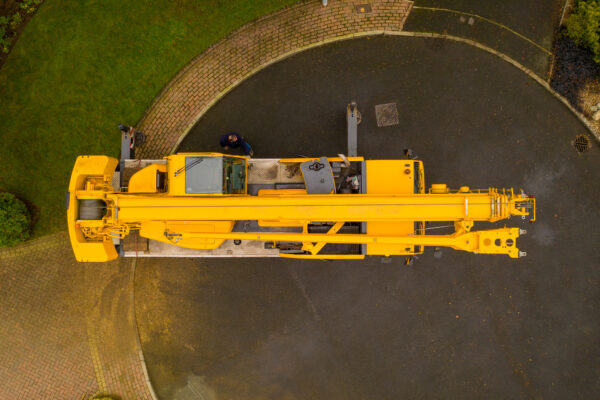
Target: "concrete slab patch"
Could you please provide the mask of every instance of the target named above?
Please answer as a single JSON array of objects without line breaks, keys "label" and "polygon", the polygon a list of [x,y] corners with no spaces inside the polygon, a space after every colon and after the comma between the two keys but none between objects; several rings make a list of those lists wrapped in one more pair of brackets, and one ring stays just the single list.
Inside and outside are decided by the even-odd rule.
[{"label": "concrete slab patch", "polygon": [[385,104],[379,104],[375,106],[375,111],[378,128],[379,127],[391,126],[399,124],[399,119],[398,114],[397,107],[396,103],[389,103]]}]

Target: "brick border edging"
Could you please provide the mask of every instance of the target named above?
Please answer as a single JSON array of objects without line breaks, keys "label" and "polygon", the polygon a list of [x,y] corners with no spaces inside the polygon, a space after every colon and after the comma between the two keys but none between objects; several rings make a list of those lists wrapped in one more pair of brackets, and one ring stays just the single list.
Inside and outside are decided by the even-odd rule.
[{"label": "brick border edging", "polygon": [[131,294],[132,322],[134,329],[137,348],[136,350],[142,368],[143,376],[144,374],[145,383],[152,400],[159,400],[154,389],[149,376],[146,364],[140,337],[136,311],[135,306],[135,276],[137,268],[137,258],[132,258],[132,269],[130,285]]},{"label": "brick border edging", "polygon": [[542,86],[567,107],[586,127],[600,144],[600,133],[586,117],[571,105],[569,101],[559,93],[552,88],[549,83],[531,70],[505,54],[491,48],[473,40],[452,35],[421,32],[415,32],[403,31],[399,32],[381,31],[372,31],[370,32],[364,32],[333,38],[301,48],[285,54],[274,60],[255,69],[247,74],[244,78],[227,88],[216,96],[185,130],[181,135],[169,153],[170,154],[174,153],[191,129],[202,117],[209,109],[242,82],[263,69],[286,58],[306,50],[328,44],[350,39],[371,36],[397,36],[416,37],[439,38],[468,44],[490,53],[500,58],[516,67],[529,76]]},{"label": "brick border edging", "polygon": [[[148,377],[146,365],[142,352],[135,311],[134,285],[136,264],[136,259],[104,263],[84,271],[97,277],[100,273],[102,284],[99,291],[90,290],[93,300],[93,304],[85,314],[88,342],[96,379],[98,390],[94,395],[113,395],[124,398],[133,398],[142,400],[158,400]],[[124,307],[126,298],[130,303],[125,307],[116,308],[106,307],[115,298],[119,298],[119,304]],[[107,270],[101,272],[97,268]]]},{"label": "brick border edging", "polygon": [[596,140],[600,143],[600,134],[585,116],[574,108],[567,99],[553,89],[548,82],[540,77],[535,73],[507,55],[475,41],[468,39],[452,35],[431,33],[415,32],[404,32],[390,33],[385,33],[388,35],[414,37],[421,37],[440,38],[468,44],[490,53],[500,58],[516,67],[533,79],[548,91],[576,116],[592,134]]},{"label": "brick border edging", "polygon": [[329,44],[351,39],[370,36],[381,36],[386,35],[385,31],[368,31],[345,35],[328,39],[299,48],[293,50],[265,63],[250,71],[241,78],[227,87],[206,104],[205,108],[199,112],[197,116],[190,122],[169,151],[168,154],[174,153],[186,136],[201,118],[217,103],[230,92],[246,80],[269,66],[301,52]]},{"label": "brick border edging", "polygon": [[533,79],[547,90],[575,115],[586,127],[592,134],[597,141],[600,142],[600,132],[596,131],[594,127],[583,114],[578,111],[561,95],[557,92],[544,80],[532,71],[508,56],[489,47],[472,40],[452,35],[421,32],[408,32],[370,31],[336,37],[296,49],[264,64],[251,71],[241,79],[228,87],[216,96],[208,103],[203,111],[188,125],[186,129],[179,137],[168,154],[170,154],[174,152],[192,128],[210,108],[237,86],[250,77],[265,68],[288,57],[309,49],[332,43],[355,38],[371,36],[396,36],[438,38],[460,42],[468,44],[490,53],[500,58],[516,67]]},{"label": "brick border edging", "polygon": [[[440,38],[468,44],[495,55],[519,69],[540,84],[577,116],[600,143],[600,135],[583,115],[573,108],[565,98],[551,88],[549,84],[533,72],[518,62],[504,54],[470,39],[444,34],[387,30],[374,30],[350,33],[343,35],[326,38],[316,42],[310,43],[283,53],[251,69],[236,80],[232,82],[211,99],[204,104],[203,108],[186,127],[185,132],[179,135],[171,150],[173,152],[189,131],[208,109],[247,78],[270,65],[290,56],[308,49],[339,41],[360,37],[382,35],[416,37]],[[241,28],[228,36],[195,58],[176,75],[155,99],[138,126],[152,134],[143,125],[151,117],[153,111],[160,106],[162,101],[177,84],[182,82],[190,70],[197,66],[207,52],[247,29],[255,26],[264,20],[303,6],[308,3],[300,3],[259,19]],[[139,336],[135,312],[134,288],[135,280],[135,259],[132,283],[132,302],[134,323],[139,356],[148,388],[153,399],[157,399],[148,375]],[[402,3],[410,3],[408,10],[412,7],[412,2],[399,1]],[[143,147],[144,153],[152,150]],[[403,16],[402,26],[408,13]]]},{"label": "brick border edging", "polygon": [[153,100],[140,119],[137,126],[141,126],[150,115],[154,109],[173,86],[183,78],[189,69],[193,68],[203,55],[205,53],[209,51],[213,48],[230,39],[234,35],[241,31],[246,27],[250,25],[254,25],[259,23],[263,20],[275,16],[280,13],[287,11],[295,7],[301,6],[312,0],[300,0],[299,3],[283,7],[283,8],[272,13],[261,17],[255,20],[243,25],[239,28],[229,33],[224,37],[211,45],[199,54],[192,58],[186,65],[181,68],[171,80],[160,90],[158,94]]},{"label": "brick border edging", "polygon": [[65,236],[66,230],[53,233],[32,239],[33,238],[28,239],[24,242],[11,247],[0,247],[0,260],[6,260],[17,257],[22,256],[27,253],[35,250],[60,246],[69,238]]},{"label": "brick border edging", "polygon": [[172,151],[182,138],[208,109],[226,93],[253,74],[265,67],[284,58],[303,50],[346,38],[361,36],[363,32],[400,32],[413,4],[411,0],[370,0],[371,12],[359,13],[354,0],[331,0],[325,8],[317,0],[308,0],[282,9],[243,26],[204,51],[183,68],[161,92],[138,123],[138,128],[147,134],[147,144],[139,148],[140,157],[149,158],[160,157]]},{"label": "brick border edging", "polygon": [[[414,3],[407,0],[372,0],[372,14],[358,15],[355,10],[355,2],[348,0],[333,0],[326,8],[314,0],[309,0],[282,9],[243,26],[215,44],[196,57],[177,74],[158,95],[137,126],[148,134],[148,143],[140,148],[140,157],[161,157],[175,151],[183,139],[208,110],[234,88],[253,75],[272,64],[305,50],[331,43],[359,37],[383,35],[441,38],[469,44],[495,55],[524,72],[541,85],[573,112],[600,143],[600,132],[563,97],[551,88],[549,84],[520,63],[504,54],[473,40],[451,35],[421,32],[406,32],[401,30]],[[316,23],[303,31],[307,24],[307,18],[313,18]],[[272,51],[265,57],[258,53],[266,48]],[[234,64],[241,60],[247,63],[243,69]],[[227,77],[214,84],[215,80],[221,78],[221,71]],[[211,67],[222,68],[218,72],[211,71]],[[297,40],[304,35],[304,40]],[[330,30],[324,31],[323,26]],[[381,29],[368,29],[374,27]]]}]

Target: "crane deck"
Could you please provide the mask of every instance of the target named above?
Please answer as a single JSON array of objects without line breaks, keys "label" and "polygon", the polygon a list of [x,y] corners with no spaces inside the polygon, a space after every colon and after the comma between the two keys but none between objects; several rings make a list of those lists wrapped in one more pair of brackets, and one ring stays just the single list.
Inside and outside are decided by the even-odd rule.
[{"label": "crane deck", "polygon": [[[182,257],[186,258],[197,257],[279,257],[280,250],[256,241],[246,241],[226,240],[217,249],[192,249],[142,237],[137,232],[134,232],[122,239],[113,239],[114,244],[119,246],[121,256],[128,257]],[[249,159],[248,164],[247,188],[248,194],[256,196],[259,190],[305,189],[304,181],[301,171],[297,164],[279,163],[280,159]],[[142,160],[130,159],[123,162],[123,171],[114,173],[112,180],[112,185],[116,192],[127,187],[130,179],[135,173],[152,164],[166,164],[166,160]],[[233,232],[285,232],[298,233],[302,232],[302,227],[278,227],[260,226],[256,220],[237,220],[233,228]],[[352,254],[361,254],[361,246],[351,244],[335,246],[335,252],[341,251]],[[355,161],[350,163],[361,172],[364,167],[364,161]],[[348,229],[355,233],[361,233],[360,225],[355,226]],[[314,226],[310,231],[318,231],[320,227]],[[332,246],[328,246],[324,251],[333,251]],[[357,191],[362,192],[362,180]],[[333,166],[339,171],[339,163]]]}]

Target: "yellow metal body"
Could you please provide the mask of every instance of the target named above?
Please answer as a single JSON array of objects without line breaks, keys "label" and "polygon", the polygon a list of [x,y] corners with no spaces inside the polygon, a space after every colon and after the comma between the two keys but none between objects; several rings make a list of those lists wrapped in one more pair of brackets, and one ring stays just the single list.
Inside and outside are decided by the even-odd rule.
[{"label": "yellow metal body", "polygon": [[[422,168],[414,169],[411,164],[401,160],[368,160],[366,180],[369,195],[405,194],[424,193],[424,189],[422,185],[414,190],[415,174],[421,174],[420,183],[424,182],[423,172]],[[399,221],[383,221],[371,219],[367,223],[367,231],[369,235],[389,237],[406,237],[415,235],[415,219]],[[420,253],[415,250],[415,245],[407,243],[389,243],[377,242],[367,245],[367,255],[381,255],[402,254],[406,255]]]},{"label": "yellow metal body", "polygon": [[156,182],[156,178],[158,173],[166,173],[166,165],[158,164],[152,164],[138,172],[131,178],[128,184],[128,193],[158,193]]},{"label": "yellow metal body", "polygon": [[[135,228],[142,237],[195,249],[213,249],[230,239],[301,243],[302,254],[279,254],[284,257],[305,258],[335,258],[342,259],[361,258],[365,255],[409,255],[421,253],[424,246],[445,246],[460,250],[486,254],[506,254],[514,258],[520,257],[515,243],[521,231],[517,228],[505,228],[470,232],[475,221],[494,222],[517,215],[535,217],[535,199],[509,190],[470,190],[467,186],[451,192],[445,185],[434,185],[429,193],[425,193],[423,164],[419,161],[397,160],[366,160],[366,194],[309,194],[303,189],[261,189],[257,195],[224,193],[192,194],[185,192],[186,157],[223,157],[221,153],[191,153],[168,156],[166,166],[154,164],[139,171],[131,178],[128,192],[115,191],[109,184],[118,160],[102,156],[85,156],[77,158],[69,187],[70,206],[68,212],[69,231],[76,258],[81,261],[104,261],[118,257],[111,242],[113,237],[122,238]],[[77,200],[86,198],[101,199],[106,205],[106,213],[99,220],[78,220]],[[235,222],[242,220],[255,220],[263,227],[302,227],[299,232],[232,232]],[[366,253],[325,255],[319,253],[327,243],[349,243],[366,245]],[[424,227],[424,221],[451,221],[456,231],[450,235],[427,235]],[[366,223],[366,233],[356,234],[337,233],[344,224],[351,222]],[[325,224],[331,226],[327,233],[308,233],[309,224]],[[159,171],[167,174],[167,185],[163,191],[156,188],[156,175]],[[311,159],[280,159],[280,163],[300,163]]]},{"label": "yellow metal body", "polygon": [[86,232],[100,230],[104,232],[111,232],[108,219],[100,221],[86,221],[87,226],[82,227],[78,222],[78,200],[100,198],[112,191],[110,184],[113,173],[118,163],[116,159],[104,156],[79,156],[77,160],[71,177],[67,199],[68,203],[67,215],[70,240],[75,254],[78,261],[95,261],[100,262],[112,260],[118,257],[110,235],[99,235],[92,239]]}]

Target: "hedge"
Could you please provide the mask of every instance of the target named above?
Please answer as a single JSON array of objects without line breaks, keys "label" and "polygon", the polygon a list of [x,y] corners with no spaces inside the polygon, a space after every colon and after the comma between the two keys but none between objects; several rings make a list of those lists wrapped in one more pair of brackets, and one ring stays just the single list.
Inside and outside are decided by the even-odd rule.
[{"label": "hedge", "polygon": [[566,27],[567,35],[574,40],[577,45],[588,48],[592,52],[594,61],[600,64],[600,0],[580,0],[577,5],[573,13],[568,19],[566,23]]}]

